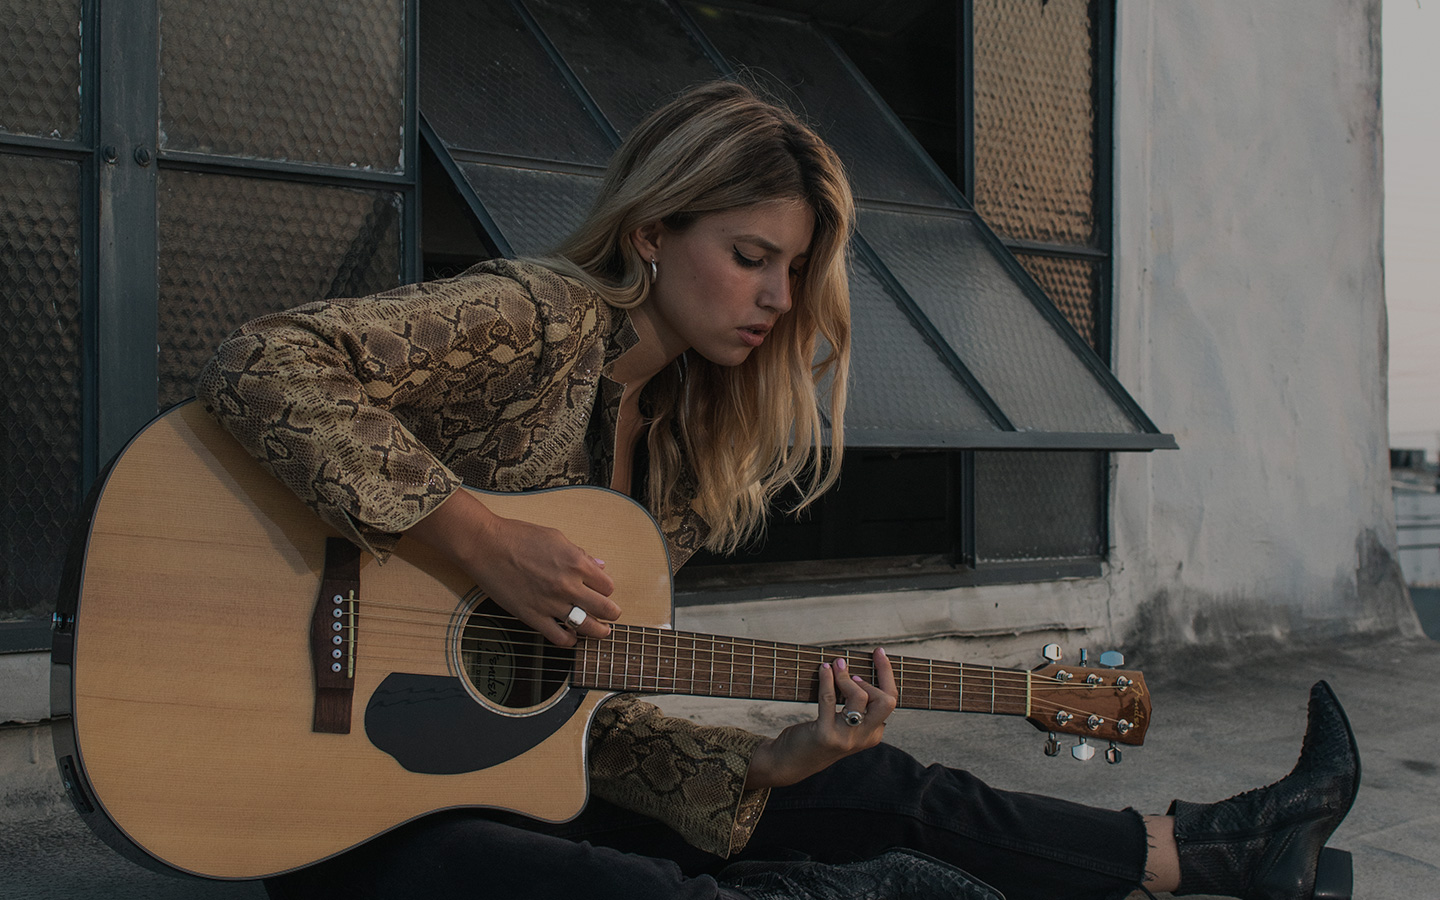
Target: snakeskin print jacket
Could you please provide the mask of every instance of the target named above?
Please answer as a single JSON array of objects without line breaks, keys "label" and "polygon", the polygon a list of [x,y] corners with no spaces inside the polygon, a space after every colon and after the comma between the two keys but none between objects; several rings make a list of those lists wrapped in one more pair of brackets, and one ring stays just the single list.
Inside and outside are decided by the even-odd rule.
[{"label": "snakeskin print jacket", "polygon": [[[403,533],[465,483],[490,490],[515,491],[571,484],[610,484],[614,460],[614,430],[622,388],[603,373],[638,338],[628,317],[582,285],[536,265],[499,260],[481,264],[452,279],[409,286],[365,298],[314,303],[254,320],[230,335],[200,375],[196,392],[209,411],[267,468],[334,528],[383,562]],[[762,738],[738,729],[705,727],[663,715],[654,705],[621,696],[601,708],[592,724],[590,778],[594,795],[664,822],[700,849],[726,857],[746,845],[769,792],[743,790],[750,758]],[[675,569],[703,543],[707,526],[688,504],[680,504],[659,516]]]}]

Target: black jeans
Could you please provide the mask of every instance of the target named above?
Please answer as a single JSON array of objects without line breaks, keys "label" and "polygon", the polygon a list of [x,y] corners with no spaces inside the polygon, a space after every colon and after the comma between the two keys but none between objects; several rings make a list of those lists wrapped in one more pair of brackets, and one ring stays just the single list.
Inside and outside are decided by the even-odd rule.
[{"label": "black jeans", "polygon": [[[1142,818],[1137,812],[1103,810],[1043,796],[995,790],[968,773],[936,765],[924,767],[902,751],[883,745],[849,758],[796,785],[774,790],[752,839],[737,859],[812,859],[838,863],[870,858],[894,846],[908,847],[953,864],[1002,892],[1008,900],[1113,900],[1124,897],[1143,881],[1148,846]],[[693,848],[663,824],[594,799],[580,816],[566,824],[548,825],[508,814],[456,811],[429,816],[318,866],[266,882],[274,898],[496,898],[500,900],[571,900],[710,900],[727,896],[712,878],[728,861]]]}]

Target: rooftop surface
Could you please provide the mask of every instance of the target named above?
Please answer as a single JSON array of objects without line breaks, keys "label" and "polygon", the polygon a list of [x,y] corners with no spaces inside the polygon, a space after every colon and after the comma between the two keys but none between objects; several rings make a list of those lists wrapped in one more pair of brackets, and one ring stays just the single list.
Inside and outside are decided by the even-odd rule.
[{"label": "rooftop surface", "polygon": [[[1280,778],[1293,765],[1304,729],[1307,688],[1319,678],[1330,682],[1346,707],[1358,735],[1363,761],[1363,784],[1355,807],[1329,843],[1354,853],[1357,899],[1400,900],[1434,895],[1440,857],[1440,729],[1429,697],[1440,668],[1440,644],[1432,640],[1370,640],[1265,654],[1238,654],[1165,665],[1147,676],[1154,703],[1154,720],[1145,747],[1126,750],[1121,765],[1106,765],[1099,756],[1087,763],[1042,755],[1043,735],[1018,719],[912,711],[897,711],[887,737],[922,759],[967,768],[999,787],[1052,794],[1092,804],[1162,812],[1173,797],[1209,802]],[[93,836],[54,786],[49,799],[18,810],[8,787],[0,783],[7,815],[0,824],[0,898],[233,899],[264,897],[259,884],[184,880],[154,873],[126,861]],[[808,712],[794,704],[718,702],[691,698],[666,698],[670,712],[771,733]],[[50,751],[48,735],[34,728],[0,731],[0,741],[27,741],[38,758]]]}]

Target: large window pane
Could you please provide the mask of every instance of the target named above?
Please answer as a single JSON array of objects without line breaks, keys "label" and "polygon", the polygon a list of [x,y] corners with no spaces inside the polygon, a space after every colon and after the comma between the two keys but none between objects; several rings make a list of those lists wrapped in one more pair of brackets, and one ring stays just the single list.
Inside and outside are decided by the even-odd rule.
[{"label": "large window pane", "polygon": [[0,133],[71,139],[78,137],[80,121],[81,12],[79,0],[0,0],[0,82],[5,86],[0,92]]},{"label": "large window pane", "polygon": [[0,326],[0,393],[3,397],[3,463],[0,468],[4,507],[0,507],[0,617],[21,616],[53,608],[63,559],[77,505],[81,473],[81,362],[79,169],[76,163],[0,154],[0,271],[0,296],[5,302]]},{"label": "large window pane", "polygon": [[333,4],[293,4],[283,0],[214,0],[205,4],[186,0],[160,0],[161,56],[161,145],[164,149],[395,172],[402,170],[405,81],[405,26],[402,0],[357,0]]},{"label": "large window pane", "polygon": [[981,562],[1096,557],[1103,555],[1102,518],[1108,458],[1104,453],[1072,452],[975,452],[976,555]]},{"label": "large window pane", "polygon": [[974,0],[974,91],[976,191],[975,207],[995,230],[1016,239],[1076,244],[1096,243],[1094,208],[1096,111],[1094,97],[1093,2],[1089,0]]},{"label": "large window pane", "polygon": [[364,295],[397,286],[400,281],[400,199],[396,193],[321,186],[254,178],[162,170],[157,201],[159,221],[159,406],[163,408],[192,395],[194,378],[220,341],[236,327],[255,316],[323,298]]}]

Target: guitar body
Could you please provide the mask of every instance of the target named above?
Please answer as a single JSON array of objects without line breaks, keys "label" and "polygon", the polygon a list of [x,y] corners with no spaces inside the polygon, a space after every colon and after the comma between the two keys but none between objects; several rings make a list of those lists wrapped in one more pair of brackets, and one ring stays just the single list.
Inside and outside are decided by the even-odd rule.
[{"label": "guitar body", "polygon": [[[406,540],[384,566],[360,555],[358,604],[345,606],[345,664],[351,689],[346,730],[317,731],[317,681],[312,626],[332,531],[261,467],[194,402],[155,419],[122,453],[96,491],[81,560],[73,564],[55,644],[52,702],[57,713],[70,712],[69,726],[57,725],[57,756],[77,806],[101,835],[130,856],[171,869],[214,878],[258,878],[325,859],[426,813],[459,806],[499,807],[553,822],[574,817],[586,802],[586,731],[596,709],[610,694],[573,688],[563,676],[516,706],[497,699],[524,670],[524,653],[507,657],[503,632],[486,639],[472,582],[462,572]],[[550,524],[606,563],[627,623],[667,627],[672,616],[665,540],[643,509],[625,496],[595,488],[563,488],[526,494],[483,494],[499,515]]]}]

